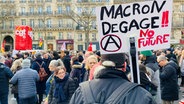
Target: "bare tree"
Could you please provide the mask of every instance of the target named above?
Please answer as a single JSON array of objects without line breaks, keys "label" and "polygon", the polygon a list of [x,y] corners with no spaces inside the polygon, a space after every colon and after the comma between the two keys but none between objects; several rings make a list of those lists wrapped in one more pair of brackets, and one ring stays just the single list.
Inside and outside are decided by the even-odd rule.
[{"label": "bare tree", "polygon": [[[76,4],[77,7],[76,7],[68,13],[67,12],[67,16],[69,16],[69,18],[70,18],[76,23],[78,28],[81,29],[83,29],[85,33],[85,43],[86,47],[85,45],[86,49],[87,47],[88,46],[90,41],[89,36],[90,30],[91,32],[93,22],[96,20],[94,13],[94,7],[93,9],[91,5],[89,1],[88,5],[81,5],[80,2],[77,6]],[[76,11],[77,8],[79,11]]]}]

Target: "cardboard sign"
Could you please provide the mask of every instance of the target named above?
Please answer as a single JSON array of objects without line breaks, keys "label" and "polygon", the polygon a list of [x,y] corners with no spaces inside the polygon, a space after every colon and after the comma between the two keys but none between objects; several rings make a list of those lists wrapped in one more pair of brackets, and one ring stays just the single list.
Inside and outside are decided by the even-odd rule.
[{"label": "cardboard sign", "polygon": [[104,54],[119,53],[124,52],[128,52],[130,51],[129,46],[129,37],[133,35],[136,39],[136,47],[137,47],[139,51],[144,50],[158,49],[169,48],[170,46],[171,25],[172,19],[172,0],[153,0],[155,1],[138,2],[134,3],[117,5],[98,7],[96,8],[96,12],[98,29],[98,33],[100,36],[100,43],[101,53]]}]

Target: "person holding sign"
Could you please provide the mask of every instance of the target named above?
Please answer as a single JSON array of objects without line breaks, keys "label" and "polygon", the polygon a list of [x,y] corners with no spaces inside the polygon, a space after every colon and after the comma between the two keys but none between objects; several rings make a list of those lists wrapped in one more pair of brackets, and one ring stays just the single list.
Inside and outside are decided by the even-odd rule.
[{"label": "person holding sign", "polygon": [[73,95],[70,101],[70,104],[156,104],[156,102],[152,99],[152,95],[150,93],[140,86],[138,84],[129,82],[128,78],[125,74],[121,69],[125,67],[125,54],[123,53],[117,53],[113,54],[102,54],[102,65],[97,68],[101,67],[103,69],[98,69],[98,72],[94,72],[96,73],[93,80],[84,82],[80,84],[78,88]]}]

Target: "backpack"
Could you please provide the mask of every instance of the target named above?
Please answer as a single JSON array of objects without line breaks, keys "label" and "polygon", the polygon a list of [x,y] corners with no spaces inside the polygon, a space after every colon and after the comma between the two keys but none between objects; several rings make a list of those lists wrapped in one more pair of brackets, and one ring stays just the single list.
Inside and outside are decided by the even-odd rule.
[{"label": "backpack", "polygon": [[[114,91],[112,93],[107,99],[106,98],[104,103],[103,101],[101,102],[96,102],[91,90],[91,87],[89,85],[89,80],[88,82],[82,83],[80,84],[81,88],[82,94],[84,97],[84,103],[87,104],[118,104],[118,102],[120,99],[124,99],[129,93],[132,90],[138,86],[140,86],[140,85],[135,83],[131,83],[127,81],[124,83],[123,83]],[[101,99],[99,100],[101,101]]]},{"label": "backpack", "polygon": [[40,81],[41,81],[45,80],[48,74],[46,72],[44,68],[43,66],[42,68],[43,63],[43,61],[41,65],[37,62],[36,62],[39,66],[39,70],[38,75],[39,73]]}]

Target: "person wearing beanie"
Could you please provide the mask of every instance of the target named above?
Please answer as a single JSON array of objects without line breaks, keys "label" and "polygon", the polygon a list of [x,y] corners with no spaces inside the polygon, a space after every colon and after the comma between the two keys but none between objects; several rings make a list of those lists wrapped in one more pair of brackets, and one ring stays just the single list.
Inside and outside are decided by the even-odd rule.
[{"label": "person wearing beanie", "polygon": [[161,97],[159,90],[160,86],[159,88],[160,84],[159,77],[159,66],[156,60],[156,57],[151,50],[147,50],[145,51],[141,51],[140,54],[144,56],[143,57],[141,60],[143,65],[145,65],[147,70],[150,74],[149,76],[151,80],[151,81],[157,88],[157,90],[153,91],[152,91],[151,95],[155,97],[157,102],[161,103],[161,100],[160,95]]},{"label": "person wearing beanie", "polygon": [[17,83],[18,87],[19,104],[35,104],[37,102],[36,89],[36,83],[39,79],[39,77],[38,73],[34,70],[30,68],[31,63],[29,59],[24,59],[22,62],[21,67],[23,68],[20,71],[16,72],[14,76],[11,78],[10,83],[15,84]]},{"label": "person wearing beanie", "polygon": [[48,76],[46,76],[42,79],[41,79],[36,83],[36,87],[38,96],[38,104],[41,104],[43,100],[43,95],[45,92],[46,86],[46,82],[49,77],[49,73],[50,73],[49,69],[47,68],[45,63],[42,57],[42,54],[39,52],[38,51],[35,55],[35,59],[32,63],[31,68],[37,71],[38,74],[40,70],[40,66],[42,69],[43,67],[47,75]]},{"label": "person wearing beanie", "polygon": [[[78,88],[73,95],[71,99],[69,104],[92,104],[96,103],[103,104],[156,104],[156,103],[152,98],[151,94],[146,90],[137,84],[129,82],[128,78],[122,70],[122,68],[125,68],[125,54],[123,53],[116,53],[114,54],[102,54],[102,62],[101,67],[99,65],[98,70],[95,71],[95,75],[93,80],[84,82],[80,84]],[[99,67],[102,68],[103,69],[99,69]]]}]

